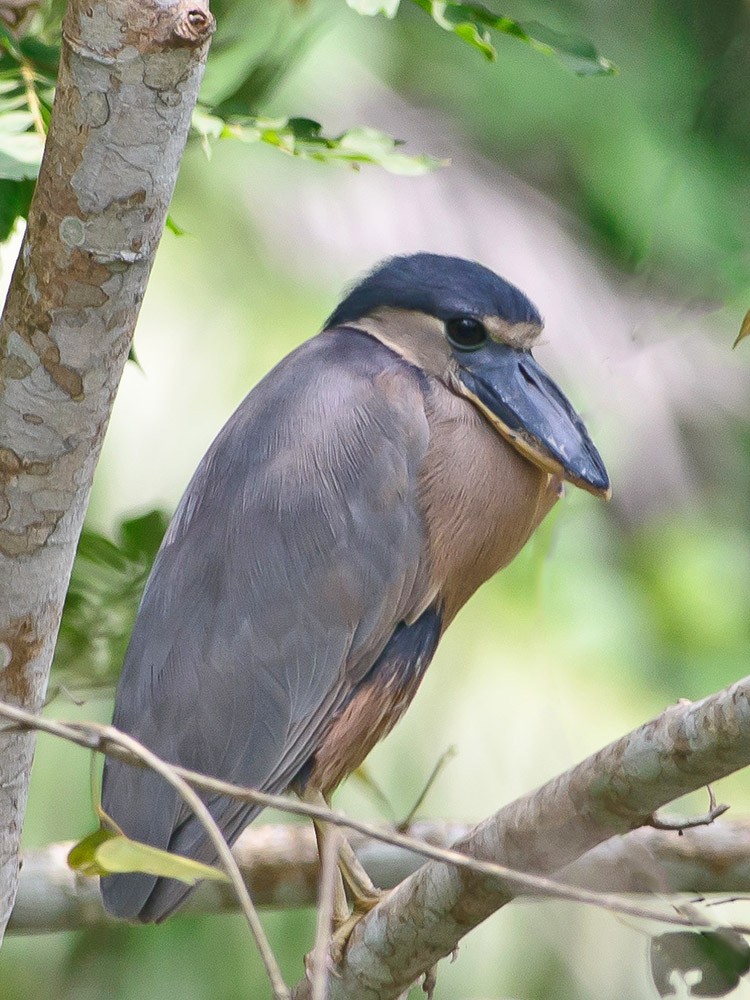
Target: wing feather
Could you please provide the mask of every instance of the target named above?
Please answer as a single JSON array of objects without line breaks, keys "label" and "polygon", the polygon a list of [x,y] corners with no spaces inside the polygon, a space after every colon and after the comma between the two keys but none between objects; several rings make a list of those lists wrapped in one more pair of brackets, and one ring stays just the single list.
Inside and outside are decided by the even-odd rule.
[{"label": "wing feather", "polygon": [[[284,789],[314,752],[326,723],[379,656],[399,622],[418,614],[428,597],[424,538],[417,494],[418,471],[427,449],[428,433],[419,373],[363,332],[327,331],[290,355],[244,400],[202,460],[176,512],[149,579],[124,664],[116,702],[115,723],[169,761],[248,786],[276,792]],[[201,831],[164,782],[148,772],[109,759],[103,781],[103,808],[129,836],[210,861],[214,856]],[[159,919],[176,906],[188,890],[176,883],[125,874],[102,880],[107,908],[123,916]],[[231,840],[258,810],[214,796],[207,804]]]}]

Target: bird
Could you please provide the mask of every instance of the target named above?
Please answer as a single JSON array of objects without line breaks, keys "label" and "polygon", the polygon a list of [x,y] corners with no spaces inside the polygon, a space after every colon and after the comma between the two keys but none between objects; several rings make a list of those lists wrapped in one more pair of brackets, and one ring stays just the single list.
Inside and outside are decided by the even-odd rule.
[{"label": "bird", "polygon": [[[324,801],[393,727],[414,697],[444,632],[477,588],[513,559],[561,496],[566,481],[602,499],[612,492],[606,468],[577,411],[531,354],[544,325],[537,309],[519,289],[478,262],[435,253],[393,256],[378,265],[347,293],[318,334],[296,348],[253,388],[210,445],[177,507],[144,590],[116,692],[114,724],[170,763],[268,793],[296,792],[312,801]],[[217,856],[202,827],[168,784],[155,772],[109,757],[102,773],[102,810],[114,827],[135,840],[211,864]],[[160,922],[180,907],[192,888],[173,879],[135,872],[104,876],[100,886],[107,911],[130,921]],[[201,794],[230,845],[262,808],[217,794]],[[366,907],[374,889],[342,838],[339,861],[352,898]]]}]

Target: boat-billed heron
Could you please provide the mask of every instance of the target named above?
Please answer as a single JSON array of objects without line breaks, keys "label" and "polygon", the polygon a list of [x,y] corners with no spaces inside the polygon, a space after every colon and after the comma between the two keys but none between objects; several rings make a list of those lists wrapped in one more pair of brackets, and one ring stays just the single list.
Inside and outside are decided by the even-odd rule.
[{"label": "boat-billed heron", "polygon": [[[600,497],[609,495],[608,473],[578,414],[530,353],[543,325],[538,312],[522,292],[486,268],[463,259],[422,253],[389,259],[366,277],[336,308],[321,333],[292,352],[251,391],[209,447],[175,512],[145,589],[117,691],[114,723],[170,762],[266,792],[330,793],[392,728],[413,698],[445,630],[476,588],[513,559],[560,496],[564,479]],[[158,774],[109,758],[103,776],[102,809],[132,838],[209,863],[217,859],[203,828]],[[101,880],[105,905],[113,914],[142,921],[160,920],[176,909],[190,889],[178,881],[141,874],[117,874]],[[207,794],[208,808],[231,844],[261,807]]]}]

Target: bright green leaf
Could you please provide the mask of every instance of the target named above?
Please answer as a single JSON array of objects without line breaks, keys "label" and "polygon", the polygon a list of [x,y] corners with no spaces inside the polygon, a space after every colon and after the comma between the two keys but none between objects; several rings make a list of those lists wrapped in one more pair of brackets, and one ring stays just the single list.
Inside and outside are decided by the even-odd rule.
[{"label": "bright green leaf", "polygon": [[123,836],[118,835],[101,844],[95,853],[95,859],[103,874],[114,873],[137,872],[176,879],[190,885],[204,879],[216,881],[229,882],[227,874],[217,868],[137,842]]},{"label": "bright green leaf", "polygon": [[370,128],[356,128],[334,137],[325,136],[319,123],[307,118],[280,118],[250,117],[234,118],[227,122],[216,116],[202,110],[197,120],[194,115],[193,125],[205,143],[222,138],[234,138],[247,143],[261,142],[274,147],[289,155],[316,161],[345,163],[356,168],[361,164],[377,165],[395,174],[408,175],[420,175],[444,165],[448,162],[423,155],[407,154],[399,150],[400,142],[385,134]]},{"label": "bright green leaf", "polygon": [[165,226],[167,230],[168,230],[176,236],[181,237],[187,234],[187,230],[183,228],[176,222],[171,214],[168,214],[166,219]]},{"label": "bright green leaf", "polygon": [[89,878],[103,873],[96,860],[96,853],[100,845],[118,835],[116,833],[100,828],[82,839],[73,846],[68,854],[67,861],[68,865],[72,870],[78,871]]},{"label": "bright green leaf", "polygon": [[158,849],[104,829],[100,829],[81,840],[69,851],[68,866],[88,876],[136,872],[162,877],[173,878],[190,885],[204,879],[226,882],[230,881],[226,873],[212,866]]}]

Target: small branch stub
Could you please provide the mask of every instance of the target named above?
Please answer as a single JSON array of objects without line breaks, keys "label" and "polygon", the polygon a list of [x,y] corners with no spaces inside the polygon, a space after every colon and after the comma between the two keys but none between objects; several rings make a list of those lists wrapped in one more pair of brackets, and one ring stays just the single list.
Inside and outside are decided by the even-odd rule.
[{"label": "small branch stub", "polygon": [[707,812],[693,817],[666,816],[653,813],[646,824],[658,830],[669,831],[676,831],[680,836],[686,830],[702,826],[708,826],[729,810],[730,806],[726,804],[717,804],[713,787],[708,784],[707,789],[709,796],[709,808]]},{"label": "small branch stub", "polygon": [[175,31],[180,38],[193,43],[203,43],[215,30],[214,18],[207,9],[193,6],[181,17]]}]

